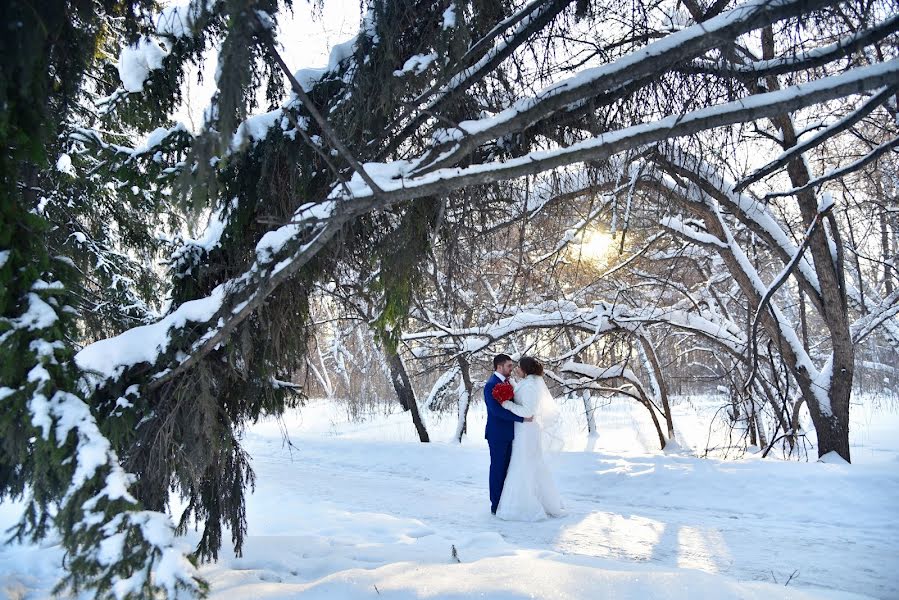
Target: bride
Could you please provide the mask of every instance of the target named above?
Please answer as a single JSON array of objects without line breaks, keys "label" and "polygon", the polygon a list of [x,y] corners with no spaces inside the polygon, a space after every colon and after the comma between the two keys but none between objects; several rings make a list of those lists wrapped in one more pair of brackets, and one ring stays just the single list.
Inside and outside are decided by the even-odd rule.
[{"label": "bride", "polygon": [[533,422],[516,422],[510,463],[496,513],[497,517],[507,520],[534,521],[564,514],[563,505],[550,472],[543,459],[543,443],[541,439],[552,433],[558,422],[558,412],[553,399],[543,379],[543,365],[533,357],[521,357],[518,368],[525,377],[515,388],[514,401],[504,402],[502,406],[520,417],[534,417]]}]

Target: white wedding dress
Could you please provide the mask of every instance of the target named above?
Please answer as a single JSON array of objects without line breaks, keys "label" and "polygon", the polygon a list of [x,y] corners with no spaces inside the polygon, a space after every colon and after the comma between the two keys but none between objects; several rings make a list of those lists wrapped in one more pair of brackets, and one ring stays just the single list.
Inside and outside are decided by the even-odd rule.
[{"label": "white wedding dress", "polygon": [[535,417],[533,422],[515,423],[511,458],[496,516],[504,520],[533,521],[543,520],[550,516],[560,516],[564,514],[564,508],[551,474],[544,460],[543,449],[543,440],[558,422],[558,413],[551,395],[542,377],[530,374],[515,387],[514,403],[510,401],[503,403],[503,407],[522,417]]}]

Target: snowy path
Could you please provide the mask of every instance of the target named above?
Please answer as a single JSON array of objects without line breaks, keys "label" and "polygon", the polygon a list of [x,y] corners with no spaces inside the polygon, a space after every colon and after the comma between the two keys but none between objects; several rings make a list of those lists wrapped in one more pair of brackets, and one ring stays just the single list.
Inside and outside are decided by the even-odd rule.
[{"label": "snowy path", "polygon": [[[555,468],[571,513],[567,517],[535,524],[507,523],[491,517],[486,509],[486,449],[440,444],[430,445],[296,437],[292,463],[278,438],[251,434],[249,444],[261,486],[250,503],[250,534],[257,534],[253,517],[291,502],[312,501],[331,503],[348,512],[375,513],[416,520],[429,527],[460,538],[496,531],[513,546],[651,564],[669,568],[687,567],[740,579],[783,583],[795,572],[791,585],[823,587],[884,598],[899,598],[899,524],[894,507],[899,494],[899,474],[895,468],[745,461],[737,463],[664,456],[627,457],[568,452],[558,457]],[[883,484],[872,488],[871,479],[880,480]]]}]

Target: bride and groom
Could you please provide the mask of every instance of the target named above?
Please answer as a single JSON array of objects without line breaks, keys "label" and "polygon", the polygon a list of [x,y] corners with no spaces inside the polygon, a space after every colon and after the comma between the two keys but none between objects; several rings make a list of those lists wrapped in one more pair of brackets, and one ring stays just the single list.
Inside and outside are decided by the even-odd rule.
[{"label": "bride and groom", "polygon": [[[543,458],[543,439],[553,434],[559,422],[558,413],[553,399],[543,379],[543,368],[540,362],[531,357],[522,357],[517,368],[509,355],[499,354],[494,359],[494,372],[485,385],[484,394],[488,413],[485,434],[490,451],[490,463],[489,480],[491,511],[497,517],[508,520],[534,521],[564,514],[563,506],[551,474]],[[507,399],[512,393],[503,385],[508,383],[514,368],[522,379],[514,388],[514,398]],[[506,392],[496,395],[495,390]]]}]

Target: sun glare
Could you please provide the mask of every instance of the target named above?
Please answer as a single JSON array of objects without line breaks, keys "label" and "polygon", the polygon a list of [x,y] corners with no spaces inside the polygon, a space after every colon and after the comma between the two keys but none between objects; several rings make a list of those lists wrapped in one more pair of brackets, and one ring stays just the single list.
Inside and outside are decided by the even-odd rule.
[{"label": "sun glare", "polygon": [[613,250],[614,242],[613,236],[606,232],[598,230],[592,230],[584,233],[580,244],[573,247],[574,254],[581,259],[597,263],[604,263]]}]

